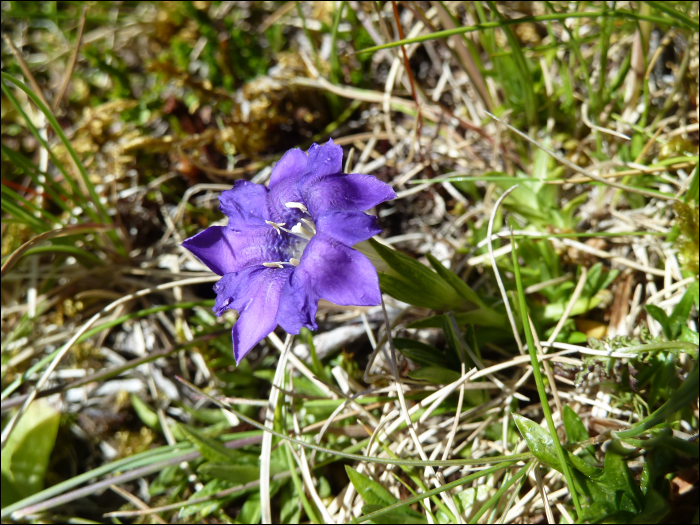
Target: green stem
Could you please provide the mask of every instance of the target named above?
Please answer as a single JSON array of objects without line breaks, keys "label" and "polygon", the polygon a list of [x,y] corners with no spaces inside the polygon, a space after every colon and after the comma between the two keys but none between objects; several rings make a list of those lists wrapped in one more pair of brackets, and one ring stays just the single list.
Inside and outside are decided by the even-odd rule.
[{"label": "green stem", "polygon": [[569,467],[566,458],[564,449],[561,444],[553,420],[546,393],[538,359],[536,347],[530,326],[529,317],[524,292],[520,275],[520,270],[517,258],[518,256],[518,248],[513,237],[511,241],[514,247],[512,251],[513,265],[518,295],[521,318],[523,320],[524,330],[528,345],[528,351],[530,356],[533,373],[541,403],[543,413],[547,422],[549,432],[552,437],[555,447],[556,453],[567,483],[572,500],[580,517],[582,510]]}]

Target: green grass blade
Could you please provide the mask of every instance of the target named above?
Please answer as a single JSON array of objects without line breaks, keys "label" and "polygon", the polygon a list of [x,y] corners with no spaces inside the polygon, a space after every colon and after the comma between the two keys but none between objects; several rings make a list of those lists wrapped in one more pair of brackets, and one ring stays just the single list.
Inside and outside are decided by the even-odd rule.
[{"label": "green grass blade", "polygon": [[554,442],[558,459],[564,473],[570,493],[578,514],[580,515],[582,511],[571,473],[566,459],[565,452],[559,440],[552,416],[544,386],[542,375],[533,336],[530,326],[527,306],[520,273],[520,269],[518,261],[518,249],[513,238],[511,238],[514,248],[512,251],[513,267],[516,282],[520,313],[520,317],[523,321],[525,335],[528,345],[528,351],[530,356],[533,373],[541,403],[543,413],[548,425],[549,432]]},{"label": "green grass blade", "polygon": [[103,222],[111,223],[111,220],[106,210],[100,201],[99,197],[80,159],[63,131],[63,129],[55,118],[51,110],[45,106],[38,96],[32,92],[32,90],[19,80],[3,72],[1,72],[2,78],[14,84],[26,94],[35,104],[44,115],[56,134],[58,136],[74,162],[90,195],[92,202],[99,212]]},{"label": "green grass blade", "polygon": [[530,471],[535,464],[535,461],[531,461],[519,470],[511,479],[504,483],[502,485],[490,499],[484,503],[477,513],[470,519],[469,524],[476,524],[484,513],[495,504],[498,503],[508,489]]},{"label": "green grass blade", "polygon": [[700,24],[698,21],[691,18],[685,14],[676,10],[671,3],[660,1],[645,1],[645,3],[668,15],[685,26],[696,31],[700,30]]},{"label": "green grass blade", "polygon": [[68,172],[63,163],[56,157],[46,141],[43,138],[10,89],[4,83],[0,82],[0,87],[18,112],[22,115],[30,132],[43,148],[45,148],[52,162],[59,170],[70,187],[73,193],[72,197],[76,204],[80,206],[93,221],[100,222],[99,216],[92,207],[88,206],[86,197],[82,195],[74,179]]},{"label": "green grass blade", "polygon": [[700,380],[700,375],[697,361],[693,368],[681,386],[676,390],[668,401],[657,410],[651,414],[637,425],[627,430],[612,433],[616,438],[628,438],[637,436],[662,423],[676,412],[692,403],[697,397]]},{"label": "green grass blade", "polygon": [[[368,53],[390,48],[443,38],[461,34],[523,23],[532,23],[556,20],[565,20],[571,18],[590,18],[595,19],[603,16],[604,11],[590,11],[561,14],[554,13],[534,16],[528,16],[515,19],[508,19],[501,21],[488,22],[441,31],[389,43],[360,50],[356,53]],[[617,18],[643,20],[666,26],[673,25],[673,21],[666,18],[647,16],[623,10],[614,10],[607,15]]]},{"label": "green grass blade", "polygon": [[[530,72],[525,58],[522,52],[520,43],[511,29],[508,25],[504,24],[502,28],[507,38],[520,78],[520,84],[522,90],[527,119],[529,126],[535,128],[537,127],[537,104],[532,85],[532,76]],[[501,23],[505,23],[506,19],[500,12],[494,1],[486,1],[490,8],[496,15]]]},{"label": "green grass blade", "polygon": [[41,246],[32,248],[26,251],[21,257],[36,255],[48,254],[52,253],[69,255],[85,262],[89,262],[93,265],[102,265],[105,263],[98,257],[88,251],[75,246],[54,244],[49,246]]},{"label": "green grass blade", "polygon": [[26,199],[4,184],[0,185],[0,192],[3,196],[3,198],[13,199],[32,211],[35,217],[38,214],[44,217],[50,229],[53,225],[60,224],[59,219],[54,215],[48,211],[38,206],[32,202]]},{"label": "green grass blade", "polygon": [[[30,228],[37,233],[42,233],[51,229],[51,225],[36,217],[8,198],[3,198],[0,206],[3,212],[4,212],[15,218],[19,222],[25,224]],[[4,184],[2,187],[5,188]]]},{"label": "green grass blade", "polygon": [[428,497],[433,496],[460,486],[508,467],[515,462],[512,462],[482,470],[465,477],[443,485],[437,488],[388,506],[382,509],[360,517],[356,519],[356,523],[362,523],[370,520],[375,521],[379,517],[385,514],[420,501]]},{"label": "green grass blade", "polygon": [[[0,143],[0,150],[9,160],[13,164],[31,178],[36,185],[42,188],[46,194],[53,200],[53,202],[65,212],[74,216],[73,207],[66,204],[65,200],[71,201],[77,204],[72,196],[67,192],[47,174],[42,172],[32,163],[24,157],[2,143]],[[43,182],[40,177],[44,178]]]}]

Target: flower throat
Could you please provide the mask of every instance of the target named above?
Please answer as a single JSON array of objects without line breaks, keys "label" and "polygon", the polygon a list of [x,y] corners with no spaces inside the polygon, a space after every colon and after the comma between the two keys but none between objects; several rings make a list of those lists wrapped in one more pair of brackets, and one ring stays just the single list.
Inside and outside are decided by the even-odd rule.
[{"label": "flower throat", "polygon": [[308,212],[307,208],[301,203],[297,202],[288,202],[284,205],[290,209],[298,209],[309,218],[303,217],[290,230],[285,227],[286,223],[277,223],[268,220],[264,221],[273,228],[281,236],[283,231],[291,236],[285,251],[289,259],[286,261],[268,262],[264,262],[262,266],[273,268],[284,268],[285,265],[298,266],[304,250],[313,236],[316,234],[316,227]]}]

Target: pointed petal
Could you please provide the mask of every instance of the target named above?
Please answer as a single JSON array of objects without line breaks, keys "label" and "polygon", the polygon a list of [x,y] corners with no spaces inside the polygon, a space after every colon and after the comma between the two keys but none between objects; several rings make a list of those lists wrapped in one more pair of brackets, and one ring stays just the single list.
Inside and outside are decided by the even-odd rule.
[{"label": "pointed petal", "polygon": [[270,191],[268,203],[270,215],[275,222],[286,223],[289,227],[299,221],[302,215],[299,210],[286,207],[287,202],[300,202],[302,197],[297,183],[307,172],[308,157],[299,148],[287,152],[274,167],[270,179],[269,187]]},{"label": "pointed petal", "polygon": [[272,189],[283,183],[299,177],[307,172],[308,156],[301,150],[297,148],[287,151],[275,165],[270,176],[269,188]]},{"label": "pointed petal", "polygon": [[371,208],[382,202],[396,198],[394,190],[387,184],[370,175],[356,174],[329,176],[322,178],[313,178],[309,174],[300,181],[299,185],[303,190],[304,201],[312,216],[317,217],[330,210],[350,210],[363,211]]},{"label": "pointed petal", "polygon": [[229,219],[228,227],[234,230],[241,231],[252,226],[261,226],[269,217],[267,202],[268,196],[268,191],[266,187],[243,180],[237,180],[232,189],[224,191],[220,196],[220,209]]},{"label": "pointed petal", "polygon": [[182,245],[191,252],[210,269],[219,275],[238,272],[252,265],[283,260],[283,249],[288,235],[279,236],[270,226],[265,224],[258,228],[248,228],[243,231],[233,231],[227,227],[217,226],[212,226],[184,241]]},{"label": "pointed petal", "polygon": [[236,282],[231,306],[239,311],[239,318],[232,330],[234,356],[237,363],[261,340],[274,330],[277,325],[276,321],[282,288],[289,279],[292,269],[268,268],[259,266],[246,269],[238,273],[235,278]]},{"label": "pointed petal", "polygon": [[291,280],[293,291],[298,297],[301,290],[307,291],[312,299],[318,297],[339,305],[367,306],[380,304],[381,298],[376,270],[369,260],[361,253],[340,243],[325,235],[316,234],[307,246],[301,259],[300,264],[295,270]]},{"label": "pointed petal", "polygon": [[342,147],[333,143],[331,138],[327,143],[322,145],[314,144],[308,149],[308,172],[315,178],[342,173],[342,164],[343,154]]},{"label": "pointed petal", "polygon": [[282,291],[277,317],[278,324],[289,334],[298,334],[303,326],[314,331],[319,329],[315,319],[319,297],[311,289],[307,289],[303,280],[298,279],[295,281],[292,277],[285,285]]},{"label": "pointed petal", "polygon": [[217,296],[215,300],[215,304],[212,309],[216,316],[220,316],[227,310],[232,309],[232,303],[237,291],[239,281],[237,280],[238,273],[227,273],[218,281],[214,284],[213,289]]},{"label": "pointed petal", "polygon": [[186,248],[211,270],[216,274],[221,275],[234,271],[235,265],[235,258],[233,248],[230,241],[232,234],[227,228],[220,226],[212,226],[199,233],[183,241],[182,246]]},{"label": "pointed petal", "polygon": [[328,236],[348,246],[352,246],[357,243],[368,239],[382,232],[378,225],[376,216],[368,215],[360,211],[332,211],[324,214],[316,219],[315,224],[318,233]]}]

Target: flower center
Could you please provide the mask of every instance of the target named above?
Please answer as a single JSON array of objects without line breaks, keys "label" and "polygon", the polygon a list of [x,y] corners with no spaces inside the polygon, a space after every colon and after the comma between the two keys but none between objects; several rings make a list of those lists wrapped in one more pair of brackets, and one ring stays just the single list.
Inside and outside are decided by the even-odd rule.
[{"label": "flower center", "polygon": [[311,239],[316,233],[316,227],[308,212],[307,208],[301,203],[295,202],[289,202],[284,205],[291,209],[298,209],[308,217],[303,217],[290,229],[285,227],[286,223],[276,223],[272,221],[264,221],[269,225],[281,236],[283,231],[288,234],[288,241],[283,249],[284,254],[288,257],[288,261],[265,262],[262,266],[273,268],[283,268],[289,265],[296,267],[300,264],[300,260],[305,249]]}]

